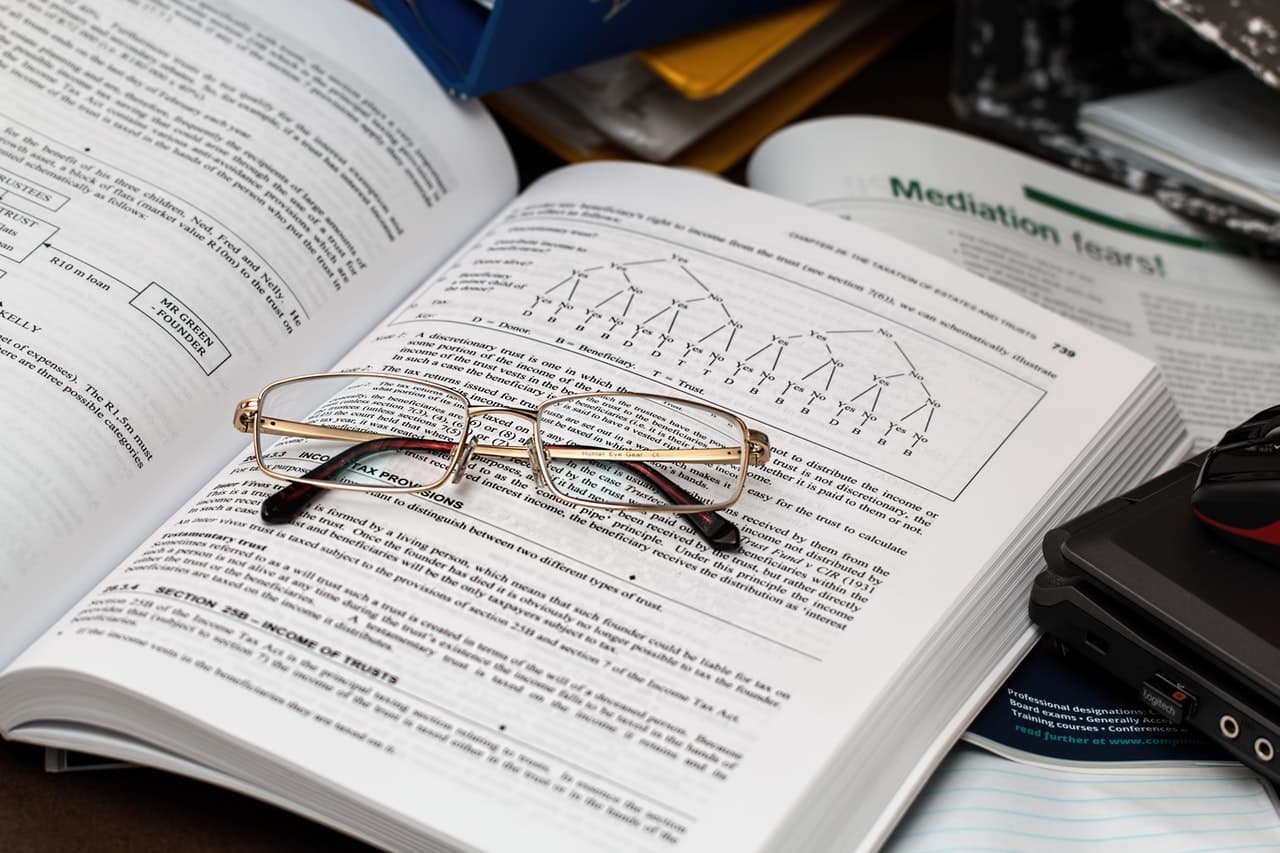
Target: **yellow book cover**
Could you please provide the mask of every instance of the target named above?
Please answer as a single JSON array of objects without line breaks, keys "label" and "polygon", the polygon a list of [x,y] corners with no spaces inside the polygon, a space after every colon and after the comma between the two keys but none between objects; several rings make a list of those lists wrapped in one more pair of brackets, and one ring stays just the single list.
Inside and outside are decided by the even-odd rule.
[{"label": "yellow book cover", "polygon": [[847,0],[817,0],[736,23],[716,28],[710,32],[673,41],[639,51],[635,55],[672,86],[691,99],[699,100],[722,94],[798,38],[829,16]]}]

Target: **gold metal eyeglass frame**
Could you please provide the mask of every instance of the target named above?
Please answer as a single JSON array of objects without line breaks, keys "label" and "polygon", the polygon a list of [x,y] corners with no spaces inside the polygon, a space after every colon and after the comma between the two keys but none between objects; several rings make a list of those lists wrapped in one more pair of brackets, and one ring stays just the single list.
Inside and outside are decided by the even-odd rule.
[{"label": "gold metal eyeglass frame", "polygon": [[[764,465],[770,457],[769,439],[764,432],[749,428],[741,418],[723,409],[686,398],[646,393],[602,391],[559,396],[541,402],[533,409],[499,406],[476,406],[454,388],[420,378],[391,372],[355,371],[304,374],[271,382],[255,396],[241,401],[237,406],[233,424],[238,431],[252,434],[256,465],[266,476],[325,489],[388,493],[420,493],[434,490],[450,481],[459,482],[472,456],[502,459],[528,459],[536,486],[567,504],[594,508],[638,512],[661,512],[683,514],[715,512],[733,505],[741,496],[750,467]],[[284,474],[268,467],[263,459],[261,436],[266,435],[346,441],[355,444],[371,441],[413,439],[409,436],[362,431],[259,416],[260,401],[279,386],[308,380],[329,378],[382,379],[412,383],[442,392],[460,401],[466,409],[458,438],[447,441],[454,446],[443,474],[431,484],[411,486],[368,485]],[[539,420],[543,409],[558,403],[593,397],[632,397],[690,406],[718,415],[735,425],[741,433],[740,445],[719,447],[614,449],[543,444]],[[669,462],[741,465],[732,495],[716,503],[677,504],[665,503],[640,504],[593,501],[566,495],[556,487],[547,467],[550,459],[572,459],[626,463]],[[525,445],[481,444],[470,435],[473,420],[498,415],[524,420],[531,425],[531,440]]]}]

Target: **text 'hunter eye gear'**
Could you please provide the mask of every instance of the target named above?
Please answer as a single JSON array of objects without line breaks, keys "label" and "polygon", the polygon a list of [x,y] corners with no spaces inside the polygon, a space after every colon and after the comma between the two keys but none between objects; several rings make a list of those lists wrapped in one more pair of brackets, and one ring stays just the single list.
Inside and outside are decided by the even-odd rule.
[{"label": "text 'hunter eye gear'", "polygon": [[[600,392],[570,395],[547,400],[533,409],[473,405],[457,391],[434,382],[390,373],[347,372],[302,375],[274,382],[237,406],[235,428],[252,434],[257,465],[268,475],[293,483],[263,502],[262,517],[271,524],[292,521],[322,489],[404,493],[424,492],[461,479],[472,457],[528,460],[536,485],[566,503],[598,509],[681,514],[717,550],[733,550],[739,546],[738,528],[716,512],[739,500],[750,466],[764,464],[769,456],[768,438],[733,414],[709,405],[674,397],[627,392]],[[531,425],[531,440],[525,445],[482,444],[470,436],[472,420],[496,415],[525,420]],[[264,436],[282,437],[265,447]]]}]

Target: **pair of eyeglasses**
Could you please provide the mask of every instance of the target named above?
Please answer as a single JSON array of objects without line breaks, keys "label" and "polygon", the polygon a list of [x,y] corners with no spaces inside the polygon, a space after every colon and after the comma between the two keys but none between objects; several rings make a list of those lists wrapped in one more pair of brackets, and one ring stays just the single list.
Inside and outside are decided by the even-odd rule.
[{"label": "pair of eyeglasses", "polygon": [[[256,463],[265,474],[292,483],[263,501],[262,518],[269,523],[291,522],[324,489],[396,493],[422,493],[462,479],[472,459],[527,460],[537,487],[568,504],[596,509],[680,514],[712,548],[732,551],[741,545],[738,527],[718,512],[739,500],[751,466],[764,465],[771,453],[767,436],[723,409],[683,398],[630,392],[594,392],[550,398],[531,409],[500,406],[476,406],[455,389],[427,380],[382,371],[307,374],[270,383],[257,396],[239,402],[234,421],[236,429],[252,434]],[[493,417],[525,421],[532,429],[525,443],[482,443],[471,435],[473,421]],[[502,429],[498,437],[515,438],[514,430]]]}]

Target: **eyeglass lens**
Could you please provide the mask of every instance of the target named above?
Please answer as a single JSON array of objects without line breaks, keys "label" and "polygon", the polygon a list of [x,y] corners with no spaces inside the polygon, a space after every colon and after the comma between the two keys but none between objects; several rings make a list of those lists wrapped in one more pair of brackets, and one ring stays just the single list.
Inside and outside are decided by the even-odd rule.
[{"label": "eyeglass lens", "polygon": [[[466,426],[466,400],[459,395],[421,383],[382,377],[327,376],[296,379],[272,387],[260,398],[259,417],[266,432],[274,420],[352,431],[350,435],[278,438],[263,434],[262,460],[268,471],[292,477],[315,476],[316,465],[345,455],[344,464],[321,476],[326,480],[346,482],[373,488],[425,487],[438,484],[443,479]],[[367,445],[373,436],[403,437],[411,442],[384,441],[378,446]]]},{"label": "eyeglass lens", "polygon": [[[742,426],[719,412],[689,403],[639,396],[603,395],[573,398],[544,406],[539,413],[539,432],[547,457],[547,475],[553,486],[565,496],[585,502],[639,506],[719,505],[736,497],[743,476],[745,452],[724,463],[653,459],[643,459],[642,451],[676,451],[699,448],[745,450]],[[556,455],[557,447],[596,447],[637,454],[632,460],[609,462]]]}]

